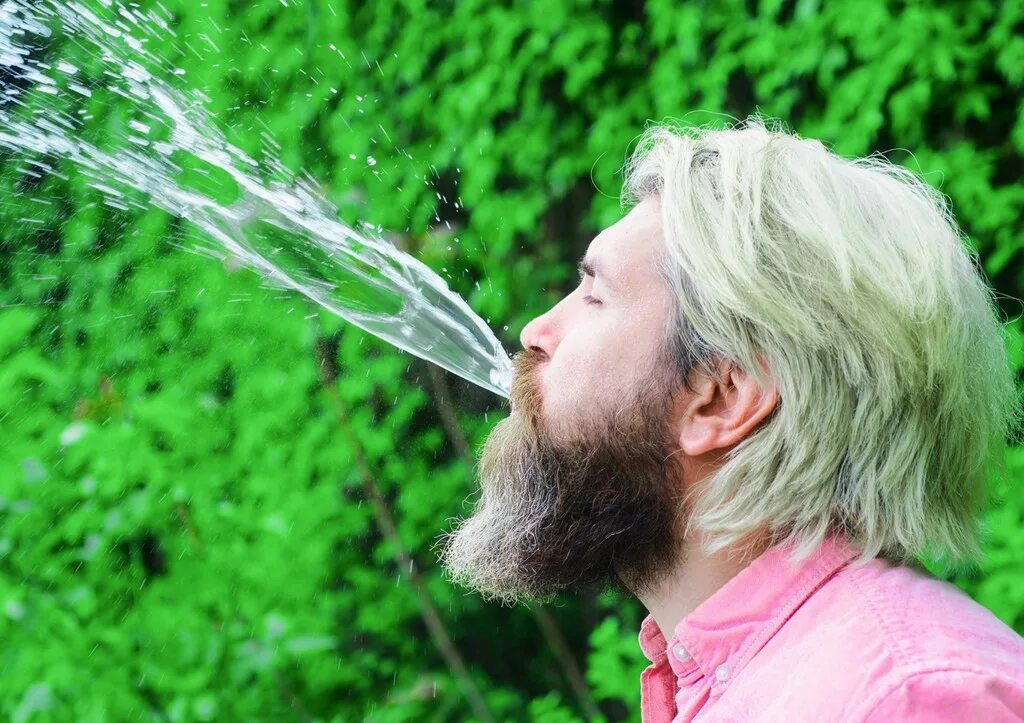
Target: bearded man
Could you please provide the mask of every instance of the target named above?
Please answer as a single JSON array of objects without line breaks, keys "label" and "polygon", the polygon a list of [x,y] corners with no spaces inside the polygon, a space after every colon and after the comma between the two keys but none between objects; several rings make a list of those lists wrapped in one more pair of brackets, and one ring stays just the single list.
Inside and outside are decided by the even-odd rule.
[{"label": "bearded man", "polygon": [[640,677],[643,721],[1024,721],[1024,639],[953,585],[929,574],[918,561],[923,555],[955,571],[977,563],[988,478],[1003,473],[1003,445],[1022,417],[991,291],[941,195],[909,171],[878,157],[844,160],[819,143],[753,119],[724,130],[652,126],[627,165],[624,192],[630,213],[594,238],[580,267],[580,285],[522,331],[509,416],[496,425],[482,450],[479,467],[482,496],[473,514],[447,535],[440,559],[453,580],[503,602],[550,599],[557,591],[592,592],[612,587],[636,596],[648,611],[638,641],[650,664]]}]

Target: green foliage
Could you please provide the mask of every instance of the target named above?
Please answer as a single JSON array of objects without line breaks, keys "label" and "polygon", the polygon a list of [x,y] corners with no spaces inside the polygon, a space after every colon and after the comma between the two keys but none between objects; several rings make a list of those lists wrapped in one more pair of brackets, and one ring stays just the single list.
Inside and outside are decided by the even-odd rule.
[{"label": "green foliage", "polygon": [[[578,721],[584,712],[528,611],[488,605],[443,580],[430,547],[475,491],[472,468],[444,428],[426,365],[228,264],[197,253],[196,231],[158,211],[128,212],[106,206],[73,167],[38,180],[5,166],[0,177],[0,529],[0,635],[5,643],[0,689],[0,712],[15,721],[472,720],[460,685],[430,641],[406,569],[398,569],[363,492],[356,447],[343,433],[321,381],[317,347],[326,343],[339,373],[334,387],[421,578],[494,715],[501,720]],[[645,122],[670,117],[718,123],[759,110],[850,155],[886,150],[946,192],[1001,298],[1014,367],[1024,366],[1019,304],[1024,187],[1018,175],[1024,155],[1024,4],[799,0],[713,3],[562,0],[536,3],[299,0],[163,0],[178,35],[147,46],[185,71],[180,81],[209,95],[209,109],[234,142],[259,159],[267,130],[288,166],[308,169],[347,220],[383,225],[446,278],[516,348],[519,329],[569,290],[574,262],[596,232],[619,217],[617,171]],[[565,600],[553,610],[607,719],[639,721],[639,606],[615,597]],[[1010,478],[986,518],[988,560],[982,570],[955,582],[1019,631],[1024,631],[1024,493],[1015,482],[1024,467],[1024,449],[1006,454]],[[499,399],[448,376],[460,428],[475,450],[501,413]],[[132,120],[125,100],[98,92],[61,101],[92,116],[81,132],[103,145]],[[185,183],[218,200],[231,200],[232,186],[190,167]],[[100,66],[73,43],[46,49],[96,76]]]},{"label": "green foliage", "polygon": [[[635,671],[644,669],[649,662],[644,658],[637,641],[637,630],[622,630],[622,620],[616,614],[606,618],[589,633],[590,651],[587,662],[587,679],[595,700],[614,700],[629,701],[637,697],[638,680]],[[638,711],[633,711],[635,718]]]}]

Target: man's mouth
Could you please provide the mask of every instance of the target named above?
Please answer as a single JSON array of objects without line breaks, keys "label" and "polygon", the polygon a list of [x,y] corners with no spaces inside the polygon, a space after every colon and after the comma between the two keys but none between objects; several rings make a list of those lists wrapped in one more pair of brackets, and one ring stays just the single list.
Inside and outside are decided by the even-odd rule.
[{"label": "man's mouth", "polygon": [[511,393],[508,400],[511,413],[520,413],[529,412],[533,406],[538,405],[540,401],[540,380],[542,369],[545,365],[535,351],[525,351],[517,355],[514,359],[516,370]]}]

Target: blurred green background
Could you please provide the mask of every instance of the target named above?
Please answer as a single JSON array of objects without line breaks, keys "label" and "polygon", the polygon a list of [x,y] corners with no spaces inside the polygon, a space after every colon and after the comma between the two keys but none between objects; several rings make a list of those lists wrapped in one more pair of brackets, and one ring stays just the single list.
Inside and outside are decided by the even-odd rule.
[{"label": "blurred green background", "polygon": [[[431,546],[476,497],[472,455],[504,410],[501,400],[347,325],[295,294],[267,288],[254,273],[197,253],[194,229],[162,212],[123,212],[104,205],[73,168],[33,179],[5,163],[0,184],[0,717],[16,721],[274,721],[639,720],[639,674],[645,666],[636,638],[644,610],[632,598],[566,596],[546,608],[501,608],[444,581]],[[851,156],[880,151],[918,171],[947,194],[1000,299],[1013,366],[1024,365],[1021,316],[1024,188],[1024,2],[711,2],[554,0],[543,3],[300,0],[161,0],[178,36],[156,51],[187,72],[180,81],[209,95],[209,110],[236,144],[257,156],[269,132],[288,167],[308,170],[347,222],[369,222],[444,275],[515,351],[520,329],[575,285],[574,263],[596,232],[621,217],[618,171],[648,119],[720,124],[758,110]],[[1009,476],[987,514],[986,564],[952,581],[1020,632],[1024,632],[1024,493],[1018,484],[1024,449],[1007,450]],[[124,132],[124,99],[96,91],[86,104],[96,136]],[[76,61],[86,72],[97,64],[73,46],[44,50]]]}]

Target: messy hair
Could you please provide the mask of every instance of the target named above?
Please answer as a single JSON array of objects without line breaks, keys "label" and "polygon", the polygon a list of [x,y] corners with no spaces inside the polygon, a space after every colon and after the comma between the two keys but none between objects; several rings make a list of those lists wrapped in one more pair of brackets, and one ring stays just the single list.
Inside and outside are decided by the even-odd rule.
[{"label": "messy hair", "polygon": [[674,295],[673,348],[682,370],[697,368],[717,379],[716,358],[730,358],[764,387],[769,372],[780,394],[779,404],[762,424],[725,454],[725,461],[704,483],[689,517],[687,532],[702,530],[707,554],[739,544],[757,530],[768,530],[774,542],[794,544],[796,558],[806,557],[829,533],[840,532],[862,551],[861,562],[878,556],[901,563],[923,556],[957,569],[980,561],[980,513],[988,501],[988,476],[1004,474],[1003,445],[1022,417],[995,303],[974,251],[958,229],[945,197],[909,170],[880,156],[844,159],[817,142],[753,117],[724,130],[657,124],[646,129],[625,168],[624,204],[658,196],[667,246],[662,268]]}]

